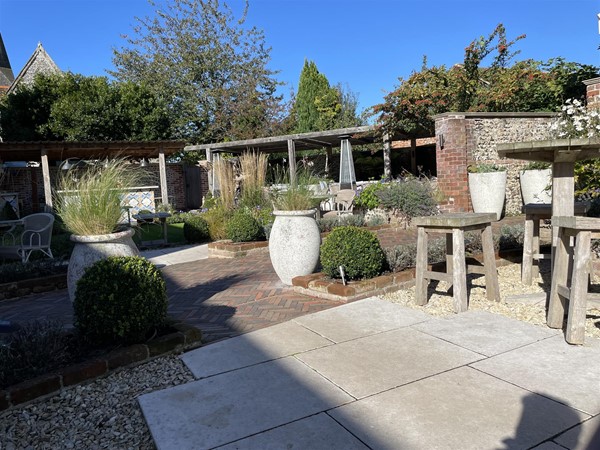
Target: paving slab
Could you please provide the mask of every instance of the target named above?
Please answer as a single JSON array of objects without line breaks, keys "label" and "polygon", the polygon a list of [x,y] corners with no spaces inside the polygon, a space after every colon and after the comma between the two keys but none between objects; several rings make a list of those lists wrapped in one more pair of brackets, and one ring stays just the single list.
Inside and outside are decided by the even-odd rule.
[{"label": "paving slab", "polygon": [[334,449],[355,450],[369,450],[367,447],[325,413],[321,413],[274,429],[218,448],[221,450],[269,450],[292,449],[328,450]]},{"label": "paving slab", "polygon": [[333,344],[332,342],[300,325],[291,321],[208,345],[183,354],[181,358],[194,375],[198,379],[275,359]]},{"label": "paving slab", "polygon": [[429,320],[432,317],[420,311],[404,307],[376,297],[371,297],[322,312],[305,316],[295,319],[296,322],[336,342],[341,342],[403,327]]},{"label": "paving slab", "polygon": [[542,444],[531,449],[532,450],[565,450],[565,447],[559,445],[551,441],[547,441]]},{"label": "paving slab", "polygon": [[139,397],[139,402],[158,449],[206,449],[229,443],[332,408],[351,401],[350,396],[292,357],[288,357],[148,394]]},{"label": "paving slab", "polygon": [[489,356],[500,354],[549,337],[558,335],[559,331],[544,327],[533,326],[527,323],[489,312],[472,310],[443,319],[437,318],[414,326],[413,328],[443,339],[470,350]]},{"label": "paving slab", "polygon": [[399,329],[349,341],[299,354],[295,356],[357,399],[374,394],[479,360],[483,356],[411,328]]},{"label": "paving slab", "polygon": [[585,450],[600,449],[600,416],[596,416],[567,431],[553,440],[562,446],[572,450]]},{"label": "paving slab", "polygon": [[534,392],[551,397],[591,415],[596,415],[600,413],[600,398],[598,394],[600,383],[600,340],[586,337],[586,346],[574,346],[566,343],[562,334],[523,347],[476,363],[471,365],[477,369]]},{"label": "paving slab", "polygon": [[468,367],[462,367],[421,380],[335,409],[328,413],[371,448],[400,449],[512,449],[529,448],[578,423],[587,416],[562,404],[520,388]]}]

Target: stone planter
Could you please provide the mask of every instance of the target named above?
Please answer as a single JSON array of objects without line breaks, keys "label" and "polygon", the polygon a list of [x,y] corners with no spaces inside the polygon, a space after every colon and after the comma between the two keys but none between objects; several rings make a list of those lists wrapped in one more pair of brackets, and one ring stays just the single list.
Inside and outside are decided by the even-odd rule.
[{"label": "stone planter", "polygon": [[316,209],[311,210],[293,211],[274,211],[275,218],[269,239],[269,252],[271,261],[275,271],[283,283],[291,286],[293,277],[307,275],[313,273],[319,262],[319,254],[321,241],[320,232],[315,219]]},{"label": "stone planter", "polygon": [[520,172],[520,184],[523,202],[524,205],[533,203],[540,204],[551,204],[552,200],[551,188],[552,182],[552,169],[542,169],[540,170],[524,170]]},{"label": "stone planter", "polygon": [[504,206],[506,191],[506,182],[507,176],[506,171],[497,171],[499,172],[468,173],[469,181],[469,188],[473,209],[475,213],[488,213],[492,212],[496,214],[497,220],[500,220]]},{"label": "stone planter", "polygon": [[139,252],[132,238],[134,231],[133,229],[129,229],[120,232],[102,235],[91,235],[87,236],[77,235],[72,235],[70,238],[75,244],[68,266],[67,283],[70,300],[74,302],[77,282],[84,273],[87,268],[99,260],[107,258],[111,256],[138,256]]}]

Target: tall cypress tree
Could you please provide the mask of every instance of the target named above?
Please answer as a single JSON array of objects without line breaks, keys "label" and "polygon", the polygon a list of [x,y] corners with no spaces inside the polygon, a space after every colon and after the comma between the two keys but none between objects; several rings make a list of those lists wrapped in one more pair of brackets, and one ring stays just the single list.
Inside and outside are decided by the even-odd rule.
[{"label": "tall cypress tree", "polygon": [[319,99],[327,98],[328,94],[331,89],[328,81],[326,77],[318,71],[316,64],[312,61],[305,60],[300,76],[297,95],[294,110],[297,122],[296,131],[300,133],[314,131],[320,131],[320,122]]}]

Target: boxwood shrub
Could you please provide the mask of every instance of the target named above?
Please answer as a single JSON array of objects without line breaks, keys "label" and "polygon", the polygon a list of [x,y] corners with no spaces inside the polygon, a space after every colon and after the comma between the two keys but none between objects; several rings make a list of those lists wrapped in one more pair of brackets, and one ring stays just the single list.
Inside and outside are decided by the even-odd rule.
[{"label": "boxwood shrub", "polygon": [[166,318],[167,304],[166,284],[161,273],[152,263],[141,257],[112,257],[99,261],[88,268],[78,282],[74,302],[75,325],[84,341],[96,346],[115,344],[141,342],[146,338],[149,332],[163,324]]},{"label": "boxwood shrub", "polygon": [[325,239],[321,247],[320,260],[324,273],[333,278],[340,278],[339,265],[343,266],[347,279],[358,279],[374,277],[381,274],[385,267],[385,256],[376,235],[368,230],[352,226],[335,228]]},{"label": "boxwood shrub", "polygon": [[257,219],[255,219],[251,213],[244,210],[238,210],[227,223],[226,227],[227,233],[227,237],[234,242],[248,242],[263,239],[264,235],[263,229]]},{"label": "boxwood shrub", "polygon": [[207,222],[204,218],[199,215],[188,215],[184,220],[184,225],[183,230],[184,236],[187,241],[191,243],[202,242],[206,241],[210,239],[209,230],[209,226]]}]

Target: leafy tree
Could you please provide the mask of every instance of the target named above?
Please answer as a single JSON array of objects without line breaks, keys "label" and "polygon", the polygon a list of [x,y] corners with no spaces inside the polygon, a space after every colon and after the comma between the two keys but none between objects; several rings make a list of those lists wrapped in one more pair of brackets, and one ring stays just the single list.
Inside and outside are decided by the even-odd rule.
[{"label": "leafy tree", "polygon": [[337,86],[331,87],[329,82],[325,75],[319,72],[316,64],[312,61],[305,60],[300,76],[299,84],[293,110],[296,122],[296,133],[308,132],[355,126],[362,122],[356,115],[357,97],[353,92],[339,84]]},{"label": "leafy tree", "polygon": [[110,82],[106,77],[90,77],[69,73],[64,74],[38,75],[31,86],[21,86],[16,92],[5,97],[0,105],[0,122],[3,140],[149,140],[169,138],[170,119],[167,107],[144,84]]},{"label": "leafy tree", "polygon": [[209,142],[262,136],[268,134],[280,115],[280,97],[273,95],[279,83],[274,77],[275,73],[266,67],[270,59],[270,48],[266,46],[263,32],[255,27],[244,26],[248,2],[241,18],[236,19],[227,4],[218,0],[167,0],[152,18],[135,18],[138,22],[133,36],[126,36],[128,46],[114,50],[115,71],[111,72],[117,79],[147,83],[168,102],[174,117],[172,135],[192,141]]},{"label": "leafy tree", "polygon": [[[429,67],[425,58],[421,71],[412,73],[408,79],[399,79],[400,85],[386,96],[383,103],[374,106],[370,112],[378,117],[381,132],[392,135],[400,133],[414,138],[434,135],[434,115],[450,111],[551,111],[558,110],[566,98],[585,98],[585,87],[581,81],[598,76],[599,67],[564,61],[561,57],[544,62],[531,60],[513,62],[514,57],[520,52],[511,50],[514,44],[526,36],[520,36],[508,42],[504,27],[500,24],[489,37],[476,39],[465,50],[464,63],[448,68],[442,65]],[[493,58],[488,67],[480,66],[486,58]]]}]

